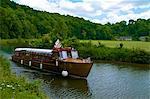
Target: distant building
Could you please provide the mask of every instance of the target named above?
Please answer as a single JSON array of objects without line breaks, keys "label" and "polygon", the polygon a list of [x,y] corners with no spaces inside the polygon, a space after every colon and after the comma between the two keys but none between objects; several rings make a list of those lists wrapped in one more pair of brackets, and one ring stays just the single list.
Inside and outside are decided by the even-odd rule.
[{"label": "distant building", "polygon": [[150,37],[146,36],[140,36],[139,39],[141,41],[150,41]]},{"label": "distant building", "polygon": [[116,37],[116,40],[128,41],[132,41],[132,37],[130,36],[119,36],[121,37]]}]

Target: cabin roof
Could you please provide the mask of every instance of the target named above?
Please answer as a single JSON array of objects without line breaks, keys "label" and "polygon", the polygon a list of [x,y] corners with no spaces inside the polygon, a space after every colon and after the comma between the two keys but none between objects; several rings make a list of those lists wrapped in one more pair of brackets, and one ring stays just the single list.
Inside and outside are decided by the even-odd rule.
[{"label": "cabin roof", "polygon": [[52,53],[52,50],[48,49],[42,49],[30,48],[16,48],[15,51],[24,51],[24,50],[29,52],[42,53],[48,53],[46,54],[51,53]]}]

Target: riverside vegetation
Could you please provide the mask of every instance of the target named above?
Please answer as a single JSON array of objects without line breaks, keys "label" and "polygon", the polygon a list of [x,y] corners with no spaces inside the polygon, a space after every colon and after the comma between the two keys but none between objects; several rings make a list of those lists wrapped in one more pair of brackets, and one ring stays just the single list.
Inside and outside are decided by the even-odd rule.
[{"label": "riverside vegetation", "polygon": [[106,46],[99,44],[101,45],[92,45],[88,42],[89,43],[83,43],[83,46],[85,47],[79,47],[80,55],[84,57],[88,57],[88,56],[92,58],[94,60],[102,60],[115,61],[126,62],[133,63],[148,64],[150,63],[150,53],[143,50],[135,49],[119,48],[114,48],[104,47]]},{"label": "riverside vegetation", "polygon": [[[90,57],[94,60],[101,60],[116,61],[132,63],[146,64],[150,64],[150,52],[142,49],[132,48],[131,49],[116,47],[110,48],[112,47],[106,47],[103,43],[99,42],[98,44],[92,43],[92,41],[91,40],[84,42],[79,40],[75,38],[70,38],[62,41],[63,46],[70,46],[75,48],[80,51],[79,52],[80,56],[84,58],[85,57]],[[50,38],[46,36],[41,39],[21,39],[5,40],[1,40],[1,44],[0,45],[2,46],[1,49],[2,49],[9,52],[13,50],[14,50],[15,47],[29,47],[46,48],[50,49],[52,48],[54,43],[50,39]]]},{"label": "riverside vegetation", "polygon": [[42,93],[40,89],[40,83],[38,80],[32,81],[34,82],[29,82],[23,77],[18,77],[14,74],[12,74],[10,68],[10,64],[8,60],[2,56],[0,56],[0,99],[48,99],[47,96]]}]

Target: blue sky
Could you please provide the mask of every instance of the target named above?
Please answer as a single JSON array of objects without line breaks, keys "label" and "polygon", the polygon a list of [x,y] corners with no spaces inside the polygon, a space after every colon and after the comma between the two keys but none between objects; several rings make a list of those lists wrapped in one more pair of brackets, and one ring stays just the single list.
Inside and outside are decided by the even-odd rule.
[{"label": "blue sky", "polygon": [[81,17],[87,20],[90,20],[91,22],[100,23],[104,24],[108,22],[113,23],[119,22],[123,20],[128,21],[129,19],[133,19],[135,20],[139,18],[147,19],[150,18],[150,0],[12,0],[20,4],[29,6],[37,10],[45,11],[53,13],[59,13],[63,15],[69,15],[74,16]]}]

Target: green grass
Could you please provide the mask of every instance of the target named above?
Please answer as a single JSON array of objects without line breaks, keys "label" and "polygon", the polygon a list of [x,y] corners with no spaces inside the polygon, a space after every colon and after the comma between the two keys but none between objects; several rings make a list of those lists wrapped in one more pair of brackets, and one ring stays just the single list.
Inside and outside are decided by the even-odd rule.
[{"label": "green grass", "polygon": [[[123,43],[123,48],[134,49],[132,48],[137,49],[141,49],[142,50],[149,51],[150,53],[150,42],[136,41],[118,41],[104,40],[91,40],[92,44],[97,45],[99,41],[102,45],[103,44],[107,47],[116,48],[114,47],[119,47],[119,44],[122,43]],[[16,43],[20,43],[21,45],[21,42],[26,42],[24,41],[32,42],[33,41],[37,43],[41,42],[41,39],[21,39],[20,41],[17,39],[2,39],[4,40],[0,40],[0,45],[20,45]],[[82,42],[87,42],[90,40],[79,40]],[[35,45],[36,47],[36,44]]]},{"label": "green grass", "polygon": [[22,77],[18,77],[14,74],[11,73],[10,68],[10,64],[7,59],[3,58],[5,57],[0,56],[0,99],[47,99],[47,96],[42,93],[44,92],[40,91],[40,81],[37,80],[32,82],[32,83],[27,81],[26,79]]},{"label": "green grass", "polygon": [[[134,49],[132,48],[137,49],[141,49],[142,50],[149,51],[150,53],[150,42],[136,41],[118,41],[104,40],[91,40],[92,44],[97,45],[99,41],[102,45],[103,44],[107,47],[116,48],[114,47],[119,47],[119,44],[122,43],[123,43],[123,48]],[[90,40],[81,40],[81,42],[87,42]]]}]

